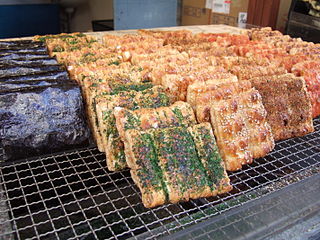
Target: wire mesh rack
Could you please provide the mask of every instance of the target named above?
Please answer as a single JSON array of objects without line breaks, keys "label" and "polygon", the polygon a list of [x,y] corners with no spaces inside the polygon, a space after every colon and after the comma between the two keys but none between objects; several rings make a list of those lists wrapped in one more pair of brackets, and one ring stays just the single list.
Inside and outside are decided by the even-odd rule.
[{"label": "wire mesh rack", "polygon": [[277,143],[274,151],[264,158],[258,159],[252,164],[244,167],[241,171],[229,173],[233,188],[231,192],[220,196],[203,199],[193,200],[184,203],[164,205],[153,209],[147,209],[142,206],[139,190],[132,181],[129,171],[115,172],[110,172],[106,170],[105,156],[95,148],[89,148],[56,155],[36,158],[13,163],[1,163],[0,176],[0,206],[6,205],[5,209],[0,207],[0,216],[7,215],[8,217],[2,224],[10,225],[10,229],[1,233],[3,238],[12,237],[19,239],[139,239],[146,239],[164,236],[187,227],[202,220],[213,217],[268,193],[260,190],[272,183],[306,169],[320,166],[320,118],[314,120],[316,131],[304,137],[286,140]]}]

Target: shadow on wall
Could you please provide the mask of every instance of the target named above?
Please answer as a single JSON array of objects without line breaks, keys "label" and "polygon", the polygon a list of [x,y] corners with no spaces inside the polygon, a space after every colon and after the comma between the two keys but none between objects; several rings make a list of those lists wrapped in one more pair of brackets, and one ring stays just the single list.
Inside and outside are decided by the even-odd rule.
[{"label": "shadow on wall", "polygon": [[[80,31],[78,32],[92,31],[92,21],[107,20],[113,19],[113,0],[79,0],[77,4],[73,6],[73,11],[71,15],[70,22],[70,31],[75,32]],[[71,1],[77,1],[75,0],[68,0]]]}]

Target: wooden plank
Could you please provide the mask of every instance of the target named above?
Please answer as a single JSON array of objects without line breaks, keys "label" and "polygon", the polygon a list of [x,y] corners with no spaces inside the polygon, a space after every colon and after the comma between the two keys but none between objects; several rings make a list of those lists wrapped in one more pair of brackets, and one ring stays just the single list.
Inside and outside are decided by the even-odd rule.
[{"label": "wooden plank", "polygon": [[[256,5],[254,13],[254,17],[253,24],[259,26],[261,26],[262,18],[264,12],[263,10],[264,0],[258,0]],[[266,0],[268,1],[270,0]]]},{"label": "wooden plank", "polygon": [[265,1],[260,1],[263,2],[263,8],[262,6],[263,12],[263,13],[261,17],[261,19],[260,26],[264,27],[269,26],[270,21],[270,17],[273,13],[273,8],[272,10],[273,4],[273,0],[269,0]]},{"label": "wooden plank", "polygon": [[270,17],[269,26],[271,26],[274,30],[276,27],[278,16],[280,5],[280,0],[273,0],[272,12],[271,13]]},{"label": "wooden plank", "polygon": [[253,26],[254,22],[255,8],[256,8],[257,0],[251,0],[249,1],[248,10],[247,23],[250,24],[252,24]]},{"label": "wooden plank", "polygon": [[277,27],[276,26],[276,24],[278,13],[279,8],[280,0],[267,0],[269,1],[264,1],[263,12],[262,20],[261,22],[261,26],[269,26],[273,28]]},{"label": "wooden plank", "polygon": [[280,1],[281,0],[251,0],[249,1],[248,12],[248,18],[247,22],[248,24],[252,24],[258,26],[264,26],[262,27],[269,26],[275,29],[277,19]]}]

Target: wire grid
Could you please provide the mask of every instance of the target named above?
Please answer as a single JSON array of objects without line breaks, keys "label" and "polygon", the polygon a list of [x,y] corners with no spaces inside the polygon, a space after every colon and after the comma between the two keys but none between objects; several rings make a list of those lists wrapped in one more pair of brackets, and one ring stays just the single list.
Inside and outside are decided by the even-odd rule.
[{"label": "wire grid", "polygon": [[0,194],[5,197],[0,199],[1,203],[7,205],[7,209],[0,209],[0,214],[9,214],[9,219],[2,223],[12,225],[12,230],[1,233],[3,238],[13,235],[17,239],[125,239],[130,238],[141,239],[149,239],[163,236],[187,227],[205,219],[222,213],[264,194],[255,195],[254,192],[273,182],[303,170],[320,165],[320,118],[314,121],[316,131],[304,137],[291,139],[277,143],[274,151],[264,158],[258,159],[252,164],[244,167],[241,171],[234,172],[229,174],[234,189],[229,193],[220,196],[203,199],[193,200],[184,203],[164,205],[153,209],[147,209],[142,206],[139,190],[132,181],[129,171],[115,172],[110,172],[106,170],[105,156],[95,148],[91,148],[45,157],[36,158],[14,163],[2,163],[0,171]]}]

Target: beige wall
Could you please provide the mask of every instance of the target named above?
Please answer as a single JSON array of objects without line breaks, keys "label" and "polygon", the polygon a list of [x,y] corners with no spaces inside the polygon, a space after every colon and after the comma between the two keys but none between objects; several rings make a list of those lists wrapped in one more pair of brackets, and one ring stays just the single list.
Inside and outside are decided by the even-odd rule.
[{"label": "beige wall", "polygon": [[113,0],[89,0],[89,4],[93,20],[98,20],[113,19]]},{"label": "beige wall", "polygon": [[283,32],[284,32],[287,20],[287,18],[289,10],[291,3],[291,1],[287,0],[281,0],[280,3],[278,14],[276,26],[276,30],[277,29]]},{"label": "beige wall", "polygon": [[90,11],[89,10],[89,4],[86,2],[82,4],[77,6],[75,9],[74,13],[72,16],[70,28],[71,28],[71,32],[83,32],[92,31],[91,20],[92,20],[92,16]]},{"label": "beige wall", "polygon": [[88,31],[92,31],[92,27],[91,22],[93,20],[98,20],[113,19],[113,0],[87,0],[86,2],[76,7],[76,8],[71,21],[71,31],[74,32],[78,31],[83,32]]}]

